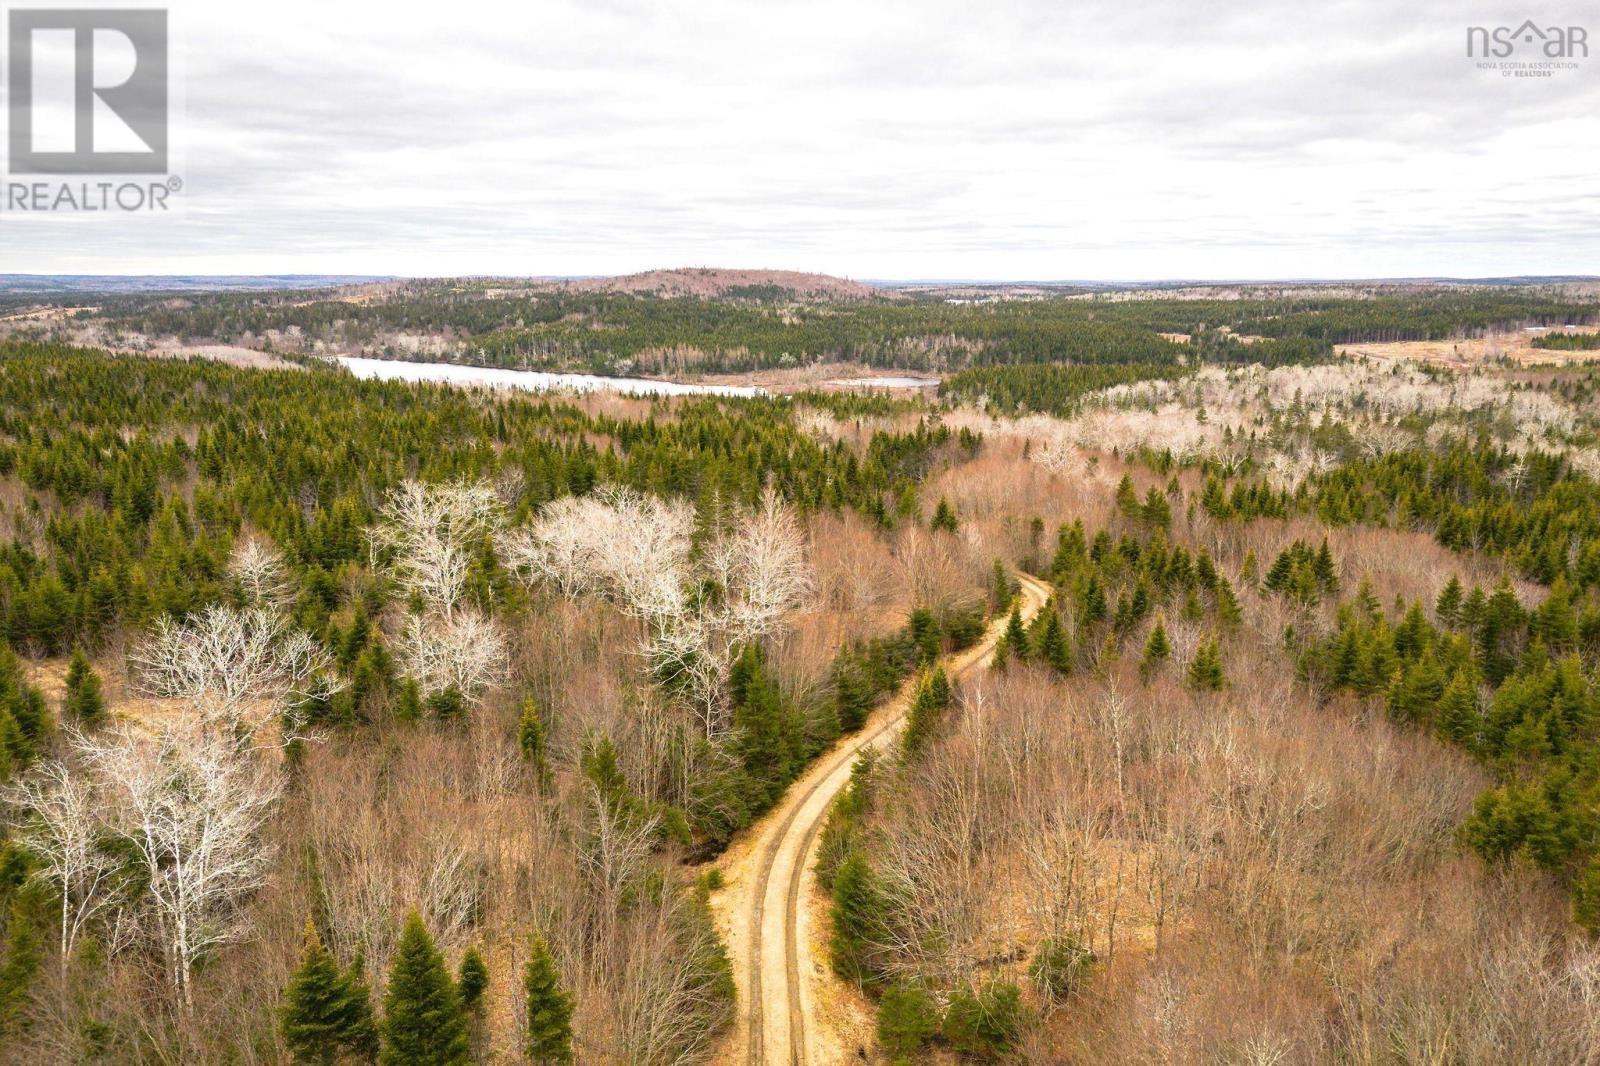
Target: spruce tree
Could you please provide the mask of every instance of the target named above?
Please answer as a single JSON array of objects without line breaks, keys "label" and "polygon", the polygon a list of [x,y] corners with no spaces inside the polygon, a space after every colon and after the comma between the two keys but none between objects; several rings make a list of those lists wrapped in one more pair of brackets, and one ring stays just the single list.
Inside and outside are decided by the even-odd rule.
[{"label": "spruce tree", "polygon": [[488,969],[481,955],[475,947],[469,947],[463,956],[458,972],[458,987],[463,1007],[471,1014],[481,1013],[484,1007],[483,996],[487,988],[489,977]]},{"label": "spruce tree", "polygon": [[1201,644],[1189,668],[1188,679],[1190,686],[1198,690],[1207,691],[1219,691],[1225,686],[1226,680],[1221,661],[1217,640],[1213,638]]},{"label": "spruce tree", "polygon": [[942,651],[942,631],[938,621],[932,611],[925,608],[917,608],[911,612],[909,623],[912,638],[917,650],[919,663],[926,665],[936,660]]},{"label": "spruce tree", "polygon": [[941,497],[931,521],[930,526],[932,530],[956,533],[959,527],[959,521],[955,511],[946,498]]},{"label": "spruce tree", "polygon": [[469,947],[463,956],[458,969],[457,986],[468,1023],[469,1038],[475,1057],[480,1049],[483,1041],[486,1007],[484,997],[489,981],[488,968],[476,947]]},{"label": "spruce tree", "polygon": [[1158,529],[1166,529],[1170,527],[1172,517],[1170,504],[1165,496],[1153,486],[1148,491],[1139,513],[1144,522]]},{"label": "spruce tree", "polygon": [[1469,748],[1473,747],[1479,718],[1478,714],[1475,687],[1467,670],[1459,669],[1440,697],[1435,717],[1436,727],[1440,735],[1446,739]]},{"label": "spruce tree", "polygon": [[1115,500],[1118,511],[1127,517],[1136,519],[1141,517],[1141,506],[1131,476],[1124,474],[1119,483],[1115,493]]},{"label": "spruce tree", "polygon": [[442,956],[415,910],[407,918],[391,971],[385,1001],[383,1032],[384,1040],[379,1062],[384,1066],[463,1066],[470,1061],[470,1045],[466,1017],[458,990],[451,978]]},{"label": "spruce tree", "polygon": [[365,975],[364,955],[359,950],[342,977],[347,1006],[346,1047],[353,1056],[363,1063],[377,1063],[380,1047],[380,1033],[372,1008],[372,992]]},{"label": "spruce tree", "polygon": [[1443,695],[1445,679],[1430,651],[1426,656],[1395,673],[1388,688],[1387,707],[1390,716],[1396,721],[1412,724],[1427,718]]},{"label": "spruce tree", "polygon": [[879,1005],[877,1031],[880,1046],[896,1062],[907,1061],[909,1057],[917,1052],[938,1032],[940,1017],[937,1003],[925,988],[917,984],[895,984],[885,991]]},{"label": "spruce tree", "polygon": [[834,700],[839,728],[844,732],[855,732],[864,724],[871,710],[873,699],[871,684],[858,657],[853,654],[841,654],[834,668]]},{"label": "spruce tree", "polygon": [[997,639],[991,659],[990,664],[991,669],[1002,673],[1007,669],[1011,655],[1011,647],[1006,633],[1002,632],[1001,636]]},{"label": "spruce tree", "polygon": [[368,1062],[376,1055],[377,1041],[371,1013],[370,996],[358,959],[346,973],[339,972],[334,959],[321,942],[313,922],[307,919],[301,964],[292,976],[279,1009],[281,1031],[293,1062],[330,1066],[343,1051]]},{"label": "spruce tree", "polygon": [[312,922],[308,919],[305,930],[305,943],[300,964],[287,986],[279,1013],[282,1033],[293,1062],[330,1066],[336,1059],[342,1044],[346,1005],[337,967],[331,955],[323,946]]},{"label": "spruce tree", "polygon": [[1040,632],[1036,653],[1040,659],[1061,674],[1070,673],[1072,666],[1070,643],[1058,613],[1052,608],[1046,612],[1044,624]]},{"label": "spruce tree", "polygon": [[67,714],[85,725],[96,725],[103,716],[105,707],[101,679],[92,667],[86,653],[81,647],[75,650],[71,658],[65,680],[65,693],[64,708]]},{"label": "spruce tree", "polygon": [[924,749],[936,732],[950,701],[950,686],[942,668],[936,668],[918,681],[912,703],[907,715],[907,723],[902,743],[906,758],[914,758]]},{"label": "spruce tree", "polygon": [[1337,570],[1327,539],[1324,537],[1314,562],[1314,574],[1325,595],[1337,597],[1340,587]]},{"label": "spruce tree", "polygon": [[1170,656],[1171,646],[1162,619],[1158,616],[1145,644],[1140,666],[1141,678],[1147,682]]},{"label": "spruce tree", "polygon": [[1246,554],[1241,567],[1240,577],[1245,584],[1254,588],[1259,582],[1259,563],[1254,549],[1249,549]]},{"label": "spruce tree", "polygon": [[834,971],[847,980],[874,980],[878,975],[867,960],[870,950],[882,935],[887,906],[875,875],[860,853],[853,852],[841,863],[834,877],[830,954]]},{"label": "spruce tree", "polygon": [[1436,601],[1435,608],[1437,618],[1445,627],[1456,628],[1460,623],[1464,597],[1463,588],[1459,576],[1453,574],[1451,579],[1441,591]]},{"label": "spruce tree", "polygon": [[401,683],[393,716],[401,722],[414,723],[422,718],[423,707],[420,687],[414,679],[408,678]]},{"label": "spruce tree", "polygon": [[571,996],[563,988],[547,943],[542,937],[535,935],[524,976],[527,1031],[524,1047],[528,1060],[538,1066],[563,1066],[573,1061],[571,1019],[573,1006]]},{"label": "spruce tree", "polygon": [[1233,588],[1224,578],[1216,585],[1216,613],[1219,624],[1226,630],[1236,629],[1243,621],[1243,612]]},{"label": "spruce tree", "polygon": [[1010,654],[1024,660],[1028,657],[1029,648],[1026,630],[1018,607],[1013,605],[1002,637]]},{"label": "spruce tree", "polygon": [[1005,610],[1010,604],[1013,598],[1012,586],[1010,578],[1002,561],[997,558],[993,565],[993,570],[991,580],[991,595],[992,610],[997,614]]}]

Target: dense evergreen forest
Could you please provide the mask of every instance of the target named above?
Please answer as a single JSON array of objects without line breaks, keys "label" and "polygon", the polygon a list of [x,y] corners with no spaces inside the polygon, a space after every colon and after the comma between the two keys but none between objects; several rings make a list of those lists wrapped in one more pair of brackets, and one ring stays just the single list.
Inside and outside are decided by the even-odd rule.
[{"label": "dense evergreen forest", "polygon": [[557,497],[610,483],[702,501],[753,501],[769,483],[805,509],[855,507],[888,524],[894,519],[886,504],[914,485],[940,448],[955,447],[949,430],[928,424],[903,434],[877,433],[860,454],[840,443],[827,446],[796,429],[787,401],[700,399],[658,405],[660,416],[637,421],[591,416],[561,401],[486,401],[457,391],[354,380],[337,371],[251,372],[203,362],[119,361],[90,352],[16,343],[0,351],[7,370],[0,382],[0,474],[16,477],[33,495],[12,517],[13,535],[0,560],[0,629],[13,644],[54,653],[123,623],[142,624],[165,613],[184,613],[218,597],[229,545],[244,525],[266,534],[285,552],[309,588],[327,601],[341,571],[365,557],[360,531],[374,520],[377,501],[401,479],[495,478],[513,474],[519,487],[512,512],[525,514]]},{"label": "dense evergreen forest", "polygon": [[[108,298],[92,318],[112,337],[243,344],[281,352],[329,351],[397,358],[443,356],[453,361],[504,367],[685,374],[746,371],[834,362],[930,371],[1028,363],[1258,362],[1271,365],[1327,356],[1330,343],[1476,337],[1487,330],[1594,322],[1600,305],[1506,289],[1466,288],[1423,293],[1379,293],[1369,297],[1303,295],[1230,299],[1187,299],[1063,296],[964,302],[924,295],[831,303],[801,302],[771,286],[742,287],[716,299],[451,283],[414,282],[369,298],[349,299],[334,295],[221,293]],[[1279,341],[1247,351],[1239,336]]]},{"label": "dense evergreen forest", "polygon": [[1600,334],[1592,333],[1561,333],[1546,333],[1532,340],[1533,347],[1546,350],[1563,351],[1587,351],[1600,349]]}]

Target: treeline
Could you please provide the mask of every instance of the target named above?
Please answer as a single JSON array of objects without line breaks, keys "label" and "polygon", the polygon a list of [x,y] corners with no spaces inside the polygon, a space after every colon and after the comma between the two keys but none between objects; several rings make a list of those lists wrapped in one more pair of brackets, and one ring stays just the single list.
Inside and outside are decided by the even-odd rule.
[{"label": "treeline", "polygon": [[1440,289],[1406,294],[1381,294],[1366,298],[1319,296],[1313,294],[1233,300],[1130,301],[1116,305],[1117,320],[1152,330],[1196,334],[1226,326],[1232,333],[1277,338],[1303,338],[1331,343],[1437,340],[1479,335],[1489,331],[1540,325],[1588,324],[1600,320],[1600,303],[1559,299],[1514,289]]},{"label": "treeline", "polygon": [[[412,356],[401,336],[434,338],[462,362],[494,366],[683,374],[733,372],[835,361],[929,371],[1028,363],[1264,362],[1269,365],[1325,359],[1331,343],[1437,339],[1479,335],[1488,330],[1597,321],[1600,306],[1507,290],[1440,290],[1362,298],[1307,295],[1233,300],[1116,300],[1065,298],[952,305],[932,298],[797,304],[771,285],[746,287],[719,299],[563,291],[498,291],[480,283],[417,282],[397,293],[358,303],[334,297],[308,300],[279,293],[123,297],[106,300],[99,315],[114,329],[197,342],[211,340],[266,346],[273,335],[282,349],[308,349],[316,343],[395,359]],[[1239,334],[1281,342],[1276,345],[1242,343]],[[1189,334],[1187,345],[1162,333]]]},{"label": "treeline", "polygon": [[894,506],[954,439],[947,429],[924,424],[906,433],[876,433],[862,453],[841,442],[821,443],[795,426],[788,400],[704,398],[661,402],[641,421],[590,415],[559,399],[477,396],[446,388],[363,381],[332,370],[259,372],[210,363],[119,358],[52,345],[13,343],[0,347],[0,470],[22,490],[9,509],[10,537],[0,548],[0,636],[20,647],[56,654],[125,624],[141,625],[165,613],[183,614],[224,596],[223,571],[232,540],[247,526],[265,535],[284,552],[297,582],[302,621],[317,629],[345,596],[367,553],[362,535],[385,491],[404,479],[488,478],[501,484],[515,518],[550,500],[610,483],[714,504],[751,503],[770,485],[803,509],[858,509],[889,525],[898,520]]},{"label": "treeline", "polygon": [[616,298],[589,321],[568,319],[507,329],[472,339],[471,352],[493,366],[584,365],[601,371],[634,368],[663,372],[728,372],[835,361],[929,371],[995,364],[1061,362],[1104,363],[1173,361],[1182,353],[1181,345],[1099,314],[1086,305],[1062,301],[953,306],[936,303],[870,303],[780,309],[692,299]]},{"label": "treeline", "polygon": [[1157,364],[1134,363],[1130,364],[1035,364],[970,368],[959,372],[942,381],[938,391],[941,398],[957,403],[985,403],[989,409],[1000,413],[1041,412],[1064,416],[1073,414],[1085,395],[1120,384],[1177,377],[1187,372],[1185,367],[1173,363]]},{"label": "treeline", "polygon": [[1547,333],[1534,338],[1532,346],[1539,349],[1562,351],[1587,351],[1600,349],[1600,333]]},{"label": "treeline", "polygon": [[1350,457],[1336,469],[1310,478],[1293,489],[1277,489],[1263,480],[1246,477],[1230,480],[1209,474],[1198,502],[1212,516],[1227,519],[1281,518],[1298,513],[1312,514],[1327,525],[1368,525],[1425,531],[1452,550],[1504,557],[1527,579],[1547,585],[1564,578],[1576,590],[1600,590],[1600,484],[1573,468],[1567,457],[1538,451],[1517,454],[1483,437],[1456,440],[1436,450],[1409,449],[1375,457]]}]

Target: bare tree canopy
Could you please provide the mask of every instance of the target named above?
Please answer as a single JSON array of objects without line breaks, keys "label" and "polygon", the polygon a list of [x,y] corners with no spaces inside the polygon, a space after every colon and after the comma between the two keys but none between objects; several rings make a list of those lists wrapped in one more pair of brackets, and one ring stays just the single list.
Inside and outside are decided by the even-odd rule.
[{"label": "bare tree canopy", "polygon": [[790,508],[769,491],[756,509],[737,515],[713,530],[697,554],[693,544],[694,514],[686,503],[658,499],[619,487],[588,497],[567,497],[546,506],[531,527],[510,537],[507,552],[509,563],[530,582],[545,581],[572,598],[586,593],[604,595],[647,626],[639,650],[651,662],[681,679],[709,739],[719,737],[727,728],[723,687],[737,647],[776,632],[785,617],[813,595],[815,580],[803,533]]},{"label": "bare tree canopy", "polygon": [[343,685],[332,669],[333,659],[309,634],[291,628],[281,613],[261,607],[238,608],[213,604],[182,623],[167,615],[158,619],[150,635],[128,654],[138,691],[149,697],[190,700],[204,716],[236,721],[259,720],[308,695],[330,695]]},{"label": "bare tree canopy", "polygon": [[246,606],[278,611],[285,609],[293,600],[294,584],[280,552],[262,537],[250,536],[237,542],[230,557],[226,574]]},{"label": "bare tree canopy", "polygon": [[508,654],[505,636],[497,623],[478,612],[465,609],[451,616],[408,617],[397,654],[406,675],[416,680],[426,693],[454,689],[469,699],[475,699],[485,690],[505,680]]},{"label": "bare tree canopy", "polygon": [[503,507],[494,487],[484,482],[462,481],[433,484],[405,481],[388,496],[379,522],[367,531],[375,552],[382,557],[383,568],[406,596],[420,599],[427,609],[447,615],[453,613],[465,587],[472,559],[486,538],[500,527]]}]

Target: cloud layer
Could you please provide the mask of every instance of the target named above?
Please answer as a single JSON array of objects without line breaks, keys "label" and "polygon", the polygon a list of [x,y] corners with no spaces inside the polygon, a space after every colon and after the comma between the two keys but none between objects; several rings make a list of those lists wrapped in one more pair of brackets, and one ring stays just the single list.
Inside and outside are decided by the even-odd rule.
[{"label": "cloud layer", "polygon": [[188,203],[181,217],[69,223],[0,219],[0,272],[592,274],[681,265],[784,266],[872,278],[1139,278],[1475,275],[1600,272],[1600,56],[1554,79],[1507,79],[1465,58],[1466,26],[1507,22],[1505,9],[1473,3],[1287,2],[1248,5],[1004,0],[984,7],[933,0],[724,0],[460,2],[419,10],[378,3],[191,3],[172,11],[187,104],[176,122]]}]

